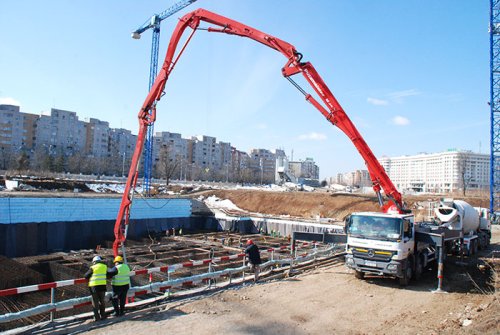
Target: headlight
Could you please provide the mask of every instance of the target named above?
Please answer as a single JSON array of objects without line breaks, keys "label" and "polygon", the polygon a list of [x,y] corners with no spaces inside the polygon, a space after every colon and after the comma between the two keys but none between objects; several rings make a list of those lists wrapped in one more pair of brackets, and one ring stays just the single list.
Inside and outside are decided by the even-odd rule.
[{"label": "headlight", "polygon": [[389,264],[387,267],[388,270],[396,270],[397,268],[397,264]]},{"label": "headlight", "polygon": [[346,263],[349,264],[354,264],[354,259],[351,257],[346,257]]}]

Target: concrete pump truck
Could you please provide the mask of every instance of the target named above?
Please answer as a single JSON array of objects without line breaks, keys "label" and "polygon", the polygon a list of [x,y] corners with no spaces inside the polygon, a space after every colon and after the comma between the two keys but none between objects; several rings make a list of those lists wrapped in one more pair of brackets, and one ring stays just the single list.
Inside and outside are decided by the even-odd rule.
[{"label": "concrete pump truck", "polygon": [[[115,257],[119,252],[120,247],[125,256],[125,245],[134,191],[139,174],[138,167],[144,144],[148,125],[155,121],[157,103],[165,93],[165,85],[179,58],[185,50],[194,33],[200,30],[244,37],[254,40],[284,55],[287,60],[281,71],[283,76],[305,96],[306,101],[310,102],[327,120],[345,133],[352,142],[365,161],[377,197],[383,213],[354,213],[347,221],[348,251],[347,264],[355,270],[356,276],[362,277],[364,273],[384,273],[400,277],[403,285],[431,259],[430,252],[419,252],[422,247],[417,240],[419,232],[415,227],[413,216],[403,203],[401,195],[397,190],[363,138],[311,63],[302,61],[303,56],[289,43],[251,27],[203,9],[198,9],[181,17],[171,37],[162,67],[139,112],[139,128],[137,141],[114,230],[115,236],[113,247]],[[322,104],[296,83],[291,77],[300,73],[320,98]],[[176,50],[183,33],[188,28],[193,29],[176,56]],[[379,224],[385,227],[377,235],[367,233],[369,229],[378,229]],[[208,28],[199,27],[202,22],[210,24]],[[384,202],[382,189],[388,201]]]}]

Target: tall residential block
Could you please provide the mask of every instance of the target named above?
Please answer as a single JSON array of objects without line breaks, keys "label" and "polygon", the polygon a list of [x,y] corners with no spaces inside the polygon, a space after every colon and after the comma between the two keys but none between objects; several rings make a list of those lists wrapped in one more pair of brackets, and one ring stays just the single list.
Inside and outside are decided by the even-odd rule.
[{"label": "tall residential block", "polygon": [[108,156],[109,152],[109,146],[110,130],[108,122],[99,120],[94,118],[89,118],[84,124],[86,132],[85,153],[93,157],[104,157]]},{"label": "tall residential block", "polygon": [[43,115],[38,119],[36,133],[36,148],[44,150],[54,155],[70,155],[83,152],[86,144],[87,135],[85,123],[79,120],[75,112],[51,108],[50,116]]},{"label": "tall residential block", "polygon": [[256,173],[260,174],[260,178],[261,182],[270,182],[274,183],[276,179],[275,177],[276,173],[276,155],[269,150],[265,149],[252,149],[250,153],[251,163],[251,167]]},{"label": "tall residential block", "polygon": [[23,113],[20,112],[20,106],[8,105],[2,104],[4,105],[0,105],[0,151],[15,153],[32,149],[35,136],[36,123],[39,117],[38,115]]}]

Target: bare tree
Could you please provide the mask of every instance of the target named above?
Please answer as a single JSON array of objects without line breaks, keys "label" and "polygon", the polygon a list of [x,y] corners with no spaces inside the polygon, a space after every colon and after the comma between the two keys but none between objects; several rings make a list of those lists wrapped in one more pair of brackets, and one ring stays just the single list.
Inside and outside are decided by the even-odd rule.
[{"label": "bare tree", "polygon": [[68,170],[72,173],[82,173],[84,172],[84,168],[85,158],[81,153],[77,152],[72,154],[72,155],[68,157],[67,162]]},{"label": "bare tree", "polygon": [[23,151],[23,152],[20,153],[16,159],[16,166],[17,170],[22,171],[30,170],[29,169],[29,157],[27,153]]},{"label": "bare tree", "polygon": [[53,172],[57,172],[60,173],[65,172],[66,160],[66,159],[65,155],[61,152],[54,158],[53,163],[53,168],[52,166]]},{"label": "bare tree", "polygon": [[174,157],[173,151],[170,145],[167,143],[161,145],[159,156],[159,159],[156,165],[156,169],[160,177],[164,178],[166,181],[166,185],[168,186],[172,177],[176,174],[179,168],[180,164],[180,157]]},{"label": "bare tree", "polygon": [[8,170],[17,169],[18,162],[17,161],[18,157],[20,154],[20,152],[15,150],[11,147],[1,147],[0,150],[0,169]]},{"label": "bare tree", "polygon": [[462,153],[459,155],[458,162],[458,167],[460,182],[462,188],[463,196],[467,195],[466,194],[466,191],[469,187],[470,185],[473,180],[472,172],[470,166],[471,161],[468,153]]}]

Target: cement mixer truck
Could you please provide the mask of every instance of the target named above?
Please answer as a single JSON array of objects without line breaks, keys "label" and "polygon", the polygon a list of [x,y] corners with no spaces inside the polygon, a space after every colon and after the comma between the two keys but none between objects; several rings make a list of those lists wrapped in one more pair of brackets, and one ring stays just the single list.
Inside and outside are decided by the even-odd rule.
[{"label": "cement mixer truck", "polygon": [[[479,207],[475,208],[466,202],[461,200],[446,199],[442,199],[439,206],[434,211],[436,223],[451,230],[463,231],[462,246],[467,255],[474,255],[478,249],[483,249],[487,248],[490,242],[491,234],[491,228],[487,210]],[[450,251],[460,252],[460,245],[447,246]]]},{"label": "cement mixer truck", "polygon": [[444,199],[435,210],[433,220],[429,222],[414,222],[414,214],[364,212],[354,213],[346,219],[347,244],[346,249],[346,265],[355,271],[355,276],[362,280],[366,274],[384,275],[398,278],[400,284],[405,287],[411,279],[419,279],[424,269],[433,263],[437,263],[441,254],[441,261],[448,253],[464,251],[468,255],[474,254],[478,248],[487,248],[490,238],[490,228],[489,221],[480,216],[477,210],[464,201],[448,199]]}]

